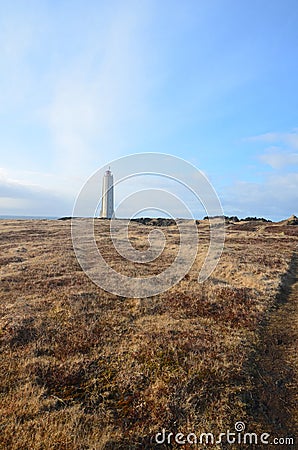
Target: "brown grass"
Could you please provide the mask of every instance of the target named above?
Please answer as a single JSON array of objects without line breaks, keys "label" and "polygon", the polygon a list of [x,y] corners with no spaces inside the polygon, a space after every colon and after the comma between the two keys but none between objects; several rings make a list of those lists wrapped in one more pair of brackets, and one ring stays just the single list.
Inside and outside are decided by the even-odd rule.
[{"label": "brown grass", "polygon": [[[293,253],[297,246],[297,227],[271,224],[229,225],[223,256],[212,277],[202,284],[197,284],[197,276],[208,247],[208,226],[203,223],[198,225],[200,236],[200,252],[189,274],[177,285],[165,293],[146,299],[121,298],[105,292],[93,284],[84,274],[74,256],[70,235],[70,221],[0,221],[1,318],[0,417],[0,448],[13,450],[86,449],[122,449],[155,448],[150,441],[153,435],[163,428],[174,433],[207,432],[219,433],[232,428],[237,420],[245,421],[249,431],[261,430],[284,437],[297,431],[296,377],[297,361],[294,350],[297,339],[297,297],[288,290],[283,293],[283,310],[277,297],[280,288],[281,276],[287,272]],[[161,227],[167,237],[167,250],[153,266],[128,265],[117,255],[109,256],[108,221],[100,221],[96,227],[98,244],[106,258],[112,260],[114,268],[125,273],[148,275],[164,268],[173,260],[179,241],[176,226]],[[146,249],[148,227],[133,222],[130,232],[133,244],[140,249]],[[276,334],[291,317],[295,317],[290,332],[283,335],[276,364]],[[285,395],[290,398],[283,418],[273,412],[281,408]],[[284,286],[296,285],[285,278]],[[272,385],[279,386],[273,396]]]}]

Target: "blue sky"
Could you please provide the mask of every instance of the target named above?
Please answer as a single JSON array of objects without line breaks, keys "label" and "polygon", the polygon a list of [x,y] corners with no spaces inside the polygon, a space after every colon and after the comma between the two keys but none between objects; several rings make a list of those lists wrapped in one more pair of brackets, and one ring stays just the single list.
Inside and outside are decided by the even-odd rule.
[{"label": "blue sky", "polygon": [[226,215],[258,215],[278,220],[297,213],[298,195],[298,4],[296,0],[220,1],[191,1],[159,0],[117,1],[14,0],[0,3],[0,214],[33,215],[70,215],[78,191],[89,176],[97,169],[112,160],[128,154],[144,152],[162,152],[179,156],[194,164],[208,176],[220,198]]}]

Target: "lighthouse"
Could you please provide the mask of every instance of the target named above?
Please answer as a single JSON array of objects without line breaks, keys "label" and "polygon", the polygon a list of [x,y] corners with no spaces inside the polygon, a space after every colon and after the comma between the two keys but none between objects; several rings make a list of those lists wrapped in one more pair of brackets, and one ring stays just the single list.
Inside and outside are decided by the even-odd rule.
[{"label": "lighthouse", "polygon": [[100,218],[108,218],[108,219],[112,218],[112,217],[114,213],[114,207],[113,176],[109,168],[105,173],[103,178],[102,189],[102,203],[101,207]]}]

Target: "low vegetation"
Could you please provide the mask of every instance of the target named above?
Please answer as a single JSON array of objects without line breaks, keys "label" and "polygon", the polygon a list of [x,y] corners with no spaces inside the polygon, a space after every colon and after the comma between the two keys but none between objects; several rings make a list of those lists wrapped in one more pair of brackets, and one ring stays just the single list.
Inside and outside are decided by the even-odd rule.
[{"label": "low vegetation", "polygon": [[[200,250],[191,270],[182,281],[165,293],[149,298],[124,298],[107,293],[92,283],[82,271],[73,252],[70,233],[70,221],[16,221],[2,220],[0,224],[1,315],[0,418],[0,448],[15,450],[144,449],[165,447],[154,443],[153,436],[164,428],[168,432],[184,434],[210,432],[216,434],[234,429],[235,422],[244,421],[249,431],[271,433],[276,436],[291,436],[297,431],[294,417],[297,413],[295,369],[297,362],[288,342],[278,360],[284,367],[272,369],[273,351],[277,346],[274,328],[269,326],[271,318],[280,311],[284,321],[295,316],[296,309],[284,309],[295,281],[295,254],[298,238],[298,228],[294,225],[269,223],[258,220],[227,224],[225,248],[221,260],[212,276],[202,284],[197,283],[198,273],[208,249],[209,221],[198,222]],[[113,256],[108,243],[109,221],[98,221],[96,228],[97,242],[104,256],[123,272],[140,273],[142,264],[127,266],[120,256]],[[167,237],[166,253],[153,263],[150,274],[162,270],[175,255],[179,241],[176,225],[172,224],[158,224]],[[148,229],[145,223],[133,222],[129,230],[133,245],[139,249],[146,249]],[[294,339],[296,329],[293,324],[291,334],[281,339]],[[276,330],[283,325],[276,319]],[[284,404],[285,395],[289,406]]]}]

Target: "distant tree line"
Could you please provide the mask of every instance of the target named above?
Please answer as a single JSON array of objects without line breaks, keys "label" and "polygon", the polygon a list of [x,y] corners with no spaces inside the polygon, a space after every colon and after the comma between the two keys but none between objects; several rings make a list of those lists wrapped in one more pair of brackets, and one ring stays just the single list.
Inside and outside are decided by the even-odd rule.
[{"label": "distant tree line", "polygon": [[273,222],[270,220],[265,218],[251,217],[250,216],[248,217],[239,219],[237,216],[205,216],[203,219],[203,220],[212,219],[225,217],[223,218],[227,221],[235,222],[248,221],[254,221],[269,222]]}]

